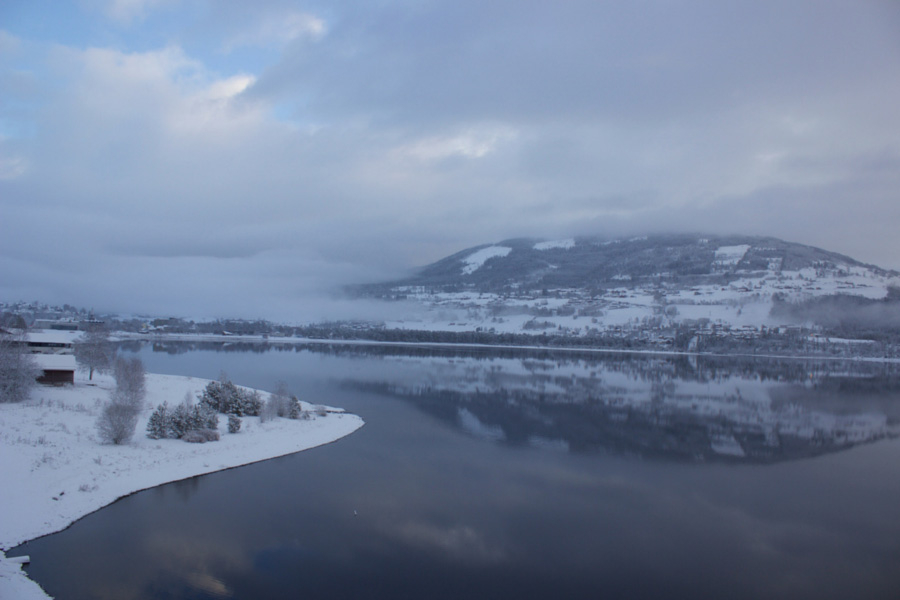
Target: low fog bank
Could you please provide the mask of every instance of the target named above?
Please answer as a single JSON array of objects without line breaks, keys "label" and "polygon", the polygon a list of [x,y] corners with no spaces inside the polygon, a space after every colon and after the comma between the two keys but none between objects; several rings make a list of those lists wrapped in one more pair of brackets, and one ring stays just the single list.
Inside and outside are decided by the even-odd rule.
[{"label": "low fog bank", "polygon": [[298,299],[294,309],[282,311],[283,317],[272,319],[288,325],[302,325],[341,321],[363,321],[375,323],[417,318],[424,313],[425,308],[421,304],[411,301],[385,301],[373,299],[351,298],[347,296],[307,296]]},{"label": "low fog bank", "polygon": [[900,337],[900,288],[892,287],[884,299],[873,299],[843,294],[824,296],[794,303],[776,300],[772,309],[772,316],[788,318],[799,324],[808,323],[819,325],[829,332],[848,337],[863,337],[868,339],[883,340]]}]

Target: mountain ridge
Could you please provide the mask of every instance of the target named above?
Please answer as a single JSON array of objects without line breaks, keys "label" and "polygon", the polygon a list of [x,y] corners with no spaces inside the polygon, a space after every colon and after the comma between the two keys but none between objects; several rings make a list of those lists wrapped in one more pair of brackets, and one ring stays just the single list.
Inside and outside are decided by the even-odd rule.
[{"label": "mountain ridge", "polygon": [[448,291],[452,288],[489,292],[503,291],[508,288],[520,290],[541,290],[551,288],[629,287],[649,283],[674,283],[677,279],[688,285],[702,283],[721,282],[738,277],[759,277],[811,268],[833,270],[864,269],[879,277],[898,277],[898,273],[834,252],[769,236],[682,234],[658,234],[623,238],[584,236],[549,241],[531,238],[513,238],[490,244],[482,244],[462,250],[421,268],[407,278],[358,288],[369,293],[395,288],[422,286]]},{"label": "mountain ridge", "polygon": [[514,238],[464,249],[422,268],[406,279],[358,287],[360,296],[407,303],[408,316],[383,322],[386,329],[552,336],[575,344],[575,340],[644,340],[659,345],[674,344],[676,338],[694,349],[690,339],[711,340],[724,335],[746,344],[774,330],[785,334],[798,328],[831,338],[863,338],[869,340],[900,336],[900,274],[838,253],[772,237],[737,235],[659,234],[615,239],[588,236],[544,241],[527,238]]}]

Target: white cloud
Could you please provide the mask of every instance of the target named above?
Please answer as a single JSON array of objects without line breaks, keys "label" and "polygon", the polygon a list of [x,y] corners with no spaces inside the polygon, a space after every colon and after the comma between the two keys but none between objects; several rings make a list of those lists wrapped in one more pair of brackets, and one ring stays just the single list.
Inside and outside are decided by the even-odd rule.
[{"label": "white cloud", "polygon": [[510,126],[487,125],[483,126],[468,128],[457,134],[441,136],[430,136],[402,146],[398,152],[403,155],[425,161],[438,160],[449,158],[456,156],[471,159],[482,158],[498,149],[501,145],[516,140],[516,130]]},{"label": "white cloud", "polygon": [[264,47],[273,45],[282,46],[299,39],[304,39],[314,41],[321,39],[327,32],[327,26],[324,20],[312,14],[300,12],[292,12],[287,14],[269,14],[247,29],[231,37],[225,44],[225,50],[229,52],[241,47],[252,46]]},{"label": "white cloud", "polygon": [[[241,95],[256,79],[247,73],[222,78],[204,68],[202,64],[187,57],[179,47],[168,47],[161,50],[142,53],[125,53],[109,49],[92,48],[85,51],[68,50],[63,68],[72,70],[72,94],[57,98],[59,111],[94,125],[93,138],[84,140],[88,147],[109,144],[109,137],[116,137],[126,132],[136,136],[131,146],[137,147],[142,136],[151,136],[161,144],[196,143],[212,149],[229,137],[233,138],[252,133],[252,129],[267,122],[265,106],[259,102],[239,101]],[[76,134],[71,129],[77,125],[54,120],[64,138]]]}]

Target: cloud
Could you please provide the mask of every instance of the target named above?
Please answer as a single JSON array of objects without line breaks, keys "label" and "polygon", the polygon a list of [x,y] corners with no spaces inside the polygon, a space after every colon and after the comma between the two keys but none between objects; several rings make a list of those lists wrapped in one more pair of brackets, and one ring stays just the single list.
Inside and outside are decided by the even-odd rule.
[{"label": "cloud", "polygon": [[453,157],[472,158],[481,158],[497,149],[498,145],[515,138],[515,131],[511,128],[500,126],[485,125],[480,127],[473,127],[454,135],[432,136],[406,144],[399,150],[401,154],[415,159],[427,161],[444,159]]},{"label": "cloud", "polygon": [[324,20],[312,14],[301,12],[289,12],[267,14],[250,27],[230,37],[224,45],[227,53],[244,46],[268,46],[273,45],[282,46],[299,39],[315,41],[323,37],[327,32],[327,27]]},{"label": "cloud", "polygon": [[[126,310],[136,296],[177,313],[177,308],[255,311],[262,296],[286,310],[292,300],[328,298],[330,289],[347,283],[388,279],[466,247],[524,235],[547,237],[669,229],[727,231],[775,235],[832,249],[887,267],[899,268],[893,232],[900,115],[897,111],[900,7],[886,3],[797,2],[738,5],[654,2],[637,5],[574,1],[556,5],[468,2],[295,3],[278,0],[249,4],[224,0],[211,4],[165,3],[141,2],[102,5],[120,20],[85,27],[80,37],[46,41],[22,16],[1,33],[0,101],[0,297],[118,297]],[[127,282],[130,292],[117,292],[111,282]],[[169,286],[185,293],[162,294]]]}]

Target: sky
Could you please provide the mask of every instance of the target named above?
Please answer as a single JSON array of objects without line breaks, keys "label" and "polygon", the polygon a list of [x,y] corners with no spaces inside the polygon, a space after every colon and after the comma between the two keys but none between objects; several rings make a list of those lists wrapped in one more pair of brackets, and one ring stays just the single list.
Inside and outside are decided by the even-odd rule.
[{"label": "sky", "polygon": [[331,296],[342,285],[393,279],[466,247],[517,237],[617,236],[665,231],[770,235],[835,251],[887,268],[900,269],[900,2],[893,0],[637,0],[633,1],[429,0],[314,1],[262,0],[5,0],[0,3],[0,300],[64,303],[110,311],[198,317],[235,317],[298,320],[335,317],[353,309]]}]

